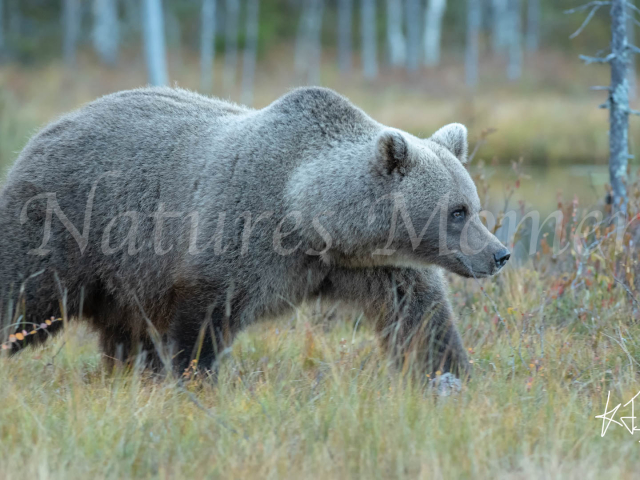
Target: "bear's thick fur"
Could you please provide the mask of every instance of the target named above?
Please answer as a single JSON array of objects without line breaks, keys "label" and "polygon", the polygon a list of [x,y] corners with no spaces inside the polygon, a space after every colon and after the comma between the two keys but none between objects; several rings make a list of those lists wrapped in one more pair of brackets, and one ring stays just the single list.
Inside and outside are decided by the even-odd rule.
[{"label": "bear's thick fur", "polygon": [[[423,370],[465,374],[469,367],[448,300],[442,268],[466,276],[486,276],[496,273],[509,255],[478,219],[480,204],[475,187],[464,166],[467,153],[466,128],[452,123],[425,140],[379,124],[339,94],[324,88],[297,89],[259,111],[178,89],[146,88],[108,95],[52,123],[31,139],[11,170],[0,194],[0,307],[5,334],[30,329],[47,318],[63,314],[88,321],[99,333],[106,358],[129,360],[142,348],[153,366],[160,367],[159,342],[172,352],[175,369],[183,369],[194,356],[208,368],[241,328],[261,317],[278,315],[308,299],[353,303],[375,320],[383,344],[397,360],[413,357]],[[59,322],[26,338],[39,341],[54,331]]]}]

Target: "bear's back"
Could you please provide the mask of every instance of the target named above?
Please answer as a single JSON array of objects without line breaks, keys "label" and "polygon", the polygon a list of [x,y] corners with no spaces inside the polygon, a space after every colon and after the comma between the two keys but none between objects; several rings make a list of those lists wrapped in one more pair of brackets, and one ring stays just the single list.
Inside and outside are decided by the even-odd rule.
[{"label": "bear's back", "polygon": [[188,147],[228,123],[225,119],[249,113],[253,110],[220,100],[209,98],[186,90],[160,87],[124,91],[104,96],[72,112],[61,117],[44,128],[29,141],[9,173],[6,183],[10,185],[15,180],[28,178],[34,184],[48,187],[51,181],[57,182],[64,174],[68,178],[99,174],[107,170],[128,170],[133,166],[139,166],[142,170],[151,169],[156,170],[185,166],[184,147]]},{"label": "bear's back", "polygon": [[90,110],[95,109],[104,114],[106,109],[112,109],[113,113],[120,117],[127,114],[136,112],[140,114],[152,116],[179,116],[188,115],[192,118],[203,119],[211,119],[219,116],[244,114],[252,111],[252,109],[223,100],[206,96],[180,88],[160,87],[147,87],[117,92],[101,97],[82,108]]}]

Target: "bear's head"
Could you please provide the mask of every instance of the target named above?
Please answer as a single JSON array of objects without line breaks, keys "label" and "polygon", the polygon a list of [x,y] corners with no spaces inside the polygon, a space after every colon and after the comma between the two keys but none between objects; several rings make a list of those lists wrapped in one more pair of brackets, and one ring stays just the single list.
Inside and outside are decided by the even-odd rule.
[{"label": "bear's head", "polygon": [[421,139],[395,129],[385,128],[376,137],[372,169],[379,185],[384,185],[383,191],[388,192],[384,201],[376,200],[380,207],[372,210],[381,213],[380,220],[385,223],[390,222],[394,231],[393,240],[388,240],[385,248],[375,253],[389,256],[388,264],[414,262],[438,265],[454,273],[467,277],[486,277],[496,273],[507,263],[510,253],[482,222],[480,216],[481,206],[476,187],[466,168],[468,147],[467,130],[462,124],[450,124],[440,129],[428,139]]}]

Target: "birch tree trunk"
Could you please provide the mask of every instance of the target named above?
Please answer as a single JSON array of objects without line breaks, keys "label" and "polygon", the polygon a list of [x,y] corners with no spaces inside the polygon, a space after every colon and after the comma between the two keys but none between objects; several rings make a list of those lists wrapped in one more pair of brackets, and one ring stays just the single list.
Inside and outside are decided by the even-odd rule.
[{"label": "birch tree trunk", "polygon": [[479,44],[479,40],[482,18],[481,4],[479,0],[467,0],[467,32],[465,62],[465,71],[466,83],[468,87],[475,88],[478,82]]},{"label": "birch tree trunk", "polygon": [[164,18],[161,0],[143,0],[143,29],[145,52],[148,74],[149,84],[156,86],[167,85],[168,81],[168,77],[166,59],[166,51],[164,27]]},{"label": "birch tree trunk", "polygon": [[301,76],[306,75],[306,83],[312,85],[316,85],[320,84],[321,53],[321,34],[322,20],[324,9],[324,0],[304,0],[302,13],[298,28],[295,50],[295,64],[296,72]]},{"label": "birch tree trunk", "polygon": [[540,0],[527,0],[527,20],[526,43],[527,50],[530,52],[537,52],[539,45],[540,13]]},{"label": "birch tree trunk", "polygon": [[[629,60],[628,76],[629,88],[629,99],[632,101],[636,100],[637,96],[637,87],[636,64],[636,60],[635,55],[630,55]],[[628,44],[635,45],[636,38],[635,31],[635,24],[632,17],[633,12],[627,9],[627,32]]]},{"label": "birch tree trunk", "polygon": [[246,33],[246,37],[245,48],[243,58],[242,85],[242,102],[246,105],[251,106],[253,102],[253,91],[256,63],[258,38],[259,16],[259,0],[248,0],[247,4]]},{"label": "birch tree trunk", "polygon": [[321,81],[320,75],[321,69],[321,55],[322,51],[321,40],[322,23],[324,11],[324,0],[311,0],[310,17],[310,32],[308,44],[309,48],[309,57],[307,83],[311,85],[320,85]]},{"label": "birch tree trunk", "polygon": [[421,24],[421,4],[420,0],[406,0],[405,6],[407,31],[406,66],[408,71],[413,73],[417,71],[420,65]]},{"label": "birch tree trunk", "polygon": [[64,0],[62,16],[63,34],[63,56],[64,62],[67,67],[74,67],[76,63],[76,58],[77,44],[80,31],[81,13],[79,0]]},{"label": "birch tree trunk", "polygon": [[509,0],[509,38],[508,42],[509,50],[509,54],[507,70],[507,75],[508,79],[513,81],[521,78],[522,72],[522,17],[521,0]]},{"label": "birch tree trunk", "polygon": [[108,65],[113,66],[117,63],[118,58],[119,36],[119,27],[118,12],[116,0],[93,0],[93,30],[92,34],[94,47],[101,60]]},{"label": "birch tree trunk", "polygon": [[509,17],[509,0],[492,0],[492,47],[495,54],[503,54],[508,43],[510,34]]},{"label": "birch tree trunk", "polygon": [[201,15],[201,31],[200,54],[200,62],[201,76],[200,83],[202,91],[207,93],[211,92],[213,85],[213,69],[215,57],[215,43],[216,0],[202,0]]},{"label": "birch tree trunk", "polygon": [[225,57],[223,77],[223,88],[227,91],[232,87],[236,80],[237,58],[238,25],[239,11],[240,7],[239,0],[226,0],[225,23]]},{"label": "birch tree trunk", "polygon": [[300,76],[307,73],[309,58],[308,59],[310,29],[312,28],[312,16],[310,12],[312,0],[302,0],[300,16],[298,23],[296,34],[294,60],[295,72]]},{"label": "birch tree trunk", "polygon": [[406,44],[403,32],[402,11],[403,9],[401,0],[387,0],[386,3],[387,23],[386,21],[387,28],[386,35],[390,66],[397,67],[404,65],[406,60]]},{"label": "birch tree trunk", "polygon": [[371,80],[377,76],[378,70],[377,62],[376,27],[376,9],[375,0],[361,0],[361,24],[362,44],[361,48],[362,52],[364,75],[366,79]]},{"label": "birch tree trunk", "polygon": [[346,73],[350,72],[352,65],[352,18],[353,4],[352,0],[339,0],[338,5],[338,58],[339,68],[342,73]]},{"label": "birch tree trunk", "polygon": [[425,66],[436,66],[440,63],[441,51],[442,22],[446,7],[446,0],[428,0],[427,7],[425,11],[424,46]]},{"label": "birch tree trunk", "polygon": [[628,147],[629,104],[628,91],[628,59],[627,18],[625,0],[611,0],[611,8],[610,12],[612,37],[611,44],[611,83],[608,104],[610,125],[609,138],[610,150],[609,169],[612,192],[613,210],[626,215],[628,198],[627,193],[626,179],[629,154]]}]

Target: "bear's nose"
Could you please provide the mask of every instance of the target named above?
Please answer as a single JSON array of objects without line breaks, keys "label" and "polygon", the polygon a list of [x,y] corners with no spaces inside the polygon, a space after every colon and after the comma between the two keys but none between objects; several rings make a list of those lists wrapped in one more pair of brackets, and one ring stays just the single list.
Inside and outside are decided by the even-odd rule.
[{"label": "bear's nose", "polygon": [[508,249],[504,248],[498,252],[494,254],[494,259],[498,268],[501,268],[506,264],[510,257],[510,253]]}]

